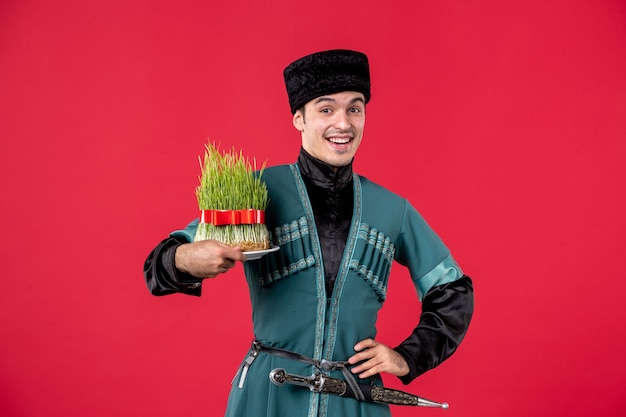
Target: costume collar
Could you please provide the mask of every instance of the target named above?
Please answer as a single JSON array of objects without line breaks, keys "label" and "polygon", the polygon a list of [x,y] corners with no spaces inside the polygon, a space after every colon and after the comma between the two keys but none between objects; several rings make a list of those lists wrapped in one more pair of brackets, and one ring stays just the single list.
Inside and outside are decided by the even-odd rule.
[{"label": "costume collar", "polygon": [[301,147],[300,153],[298,158],[298,162],[302,175],[311,181],[317,186],[330,190],[339,191],[352,182],[352,160],[348,165],[336,168],[312,156]]}]

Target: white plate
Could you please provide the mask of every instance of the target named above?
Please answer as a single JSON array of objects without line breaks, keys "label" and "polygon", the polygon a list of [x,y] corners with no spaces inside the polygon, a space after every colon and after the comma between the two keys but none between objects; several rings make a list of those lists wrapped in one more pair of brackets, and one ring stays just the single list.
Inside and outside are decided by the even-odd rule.
[{"label": "white plate", "polygon": [[254,260],[259,259],[267,254],[274,252],[280,249],[280,246],[275,245],[270,248],[265,250],[242,252],[246,255],[246,260]]}]

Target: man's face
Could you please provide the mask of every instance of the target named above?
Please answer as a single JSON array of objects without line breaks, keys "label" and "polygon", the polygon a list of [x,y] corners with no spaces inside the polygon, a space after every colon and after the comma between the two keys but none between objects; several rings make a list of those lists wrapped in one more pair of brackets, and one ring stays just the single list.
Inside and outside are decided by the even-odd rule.
[{"label": "man's face", "polygon": [[319,97],[306,103],[302,110],[298,110],[293,116],[293,125],[302,133],[302,146],[310,155],[332,166],[337,167],[348,165],[352,160],[361,142],[365,121],[365,109],[364,94],[356,92],[342,92]]}]

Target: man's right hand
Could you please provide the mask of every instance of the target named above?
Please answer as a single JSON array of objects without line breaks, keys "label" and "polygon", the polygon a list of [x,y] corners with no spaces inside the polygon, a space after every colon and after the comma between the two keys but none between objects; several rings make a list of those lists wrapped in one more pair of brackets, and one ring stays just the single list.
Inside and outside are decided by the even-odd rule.
[{"label": "man's right hand", "polygon": [[245,256],[239,247],[232,247],[214,240],[205,240],[181,245],[176,249],[175,256],[175,265],[181,271],[200,279],[209,278],[213,278],[219,274],[226,272],[235,266],[236,261],[245,262]]}]

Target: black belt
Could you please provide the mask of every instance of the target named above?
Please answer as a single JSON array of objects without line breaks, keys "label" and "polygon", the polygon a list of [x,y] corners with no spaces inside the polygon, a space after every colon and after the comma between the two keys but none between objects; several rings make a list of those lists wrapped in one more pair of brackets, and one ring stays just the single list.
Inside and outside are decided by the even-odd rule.
[{"label": "black belt", "polygon": [[242,388],[248,369],[257,356],[261,352],[311,365],[319,371],[329,372],[335,370],[341,370],[345,380],[327,377],[318,372],[310,377],[289,374],[283,369],[273,369],[269,375],[270,380],[277,385],[291,384],[308,387],[311,391],[353,398],[362,401],[389,404],[414,406],[448,408],[448,403],[440,403],[401,391],[373,385],[359,384],[347,368],[348,361],[336,361],[318,360],[290,351],[265,345],[255,339],[252,344],[251,351],[240,367],[241,372],[239,388]]},{"label": "black belt", "polygon": [[353,393],[355,398],[360,401],[365,401],[365,397],[359,385],[352,374],[347,367],[350,364],[346,361],[339,361],[317,360],[307,356],[286,350],[265,345],[255,339],[252,343],[251,351],[242,364],[240,368],[241,372],[239,388],[242,388],[248,369],[257,356],[259,352],[261,352],[311,365],[322,372],[328,372],[336,370],[341,370],[347,384]]}]

